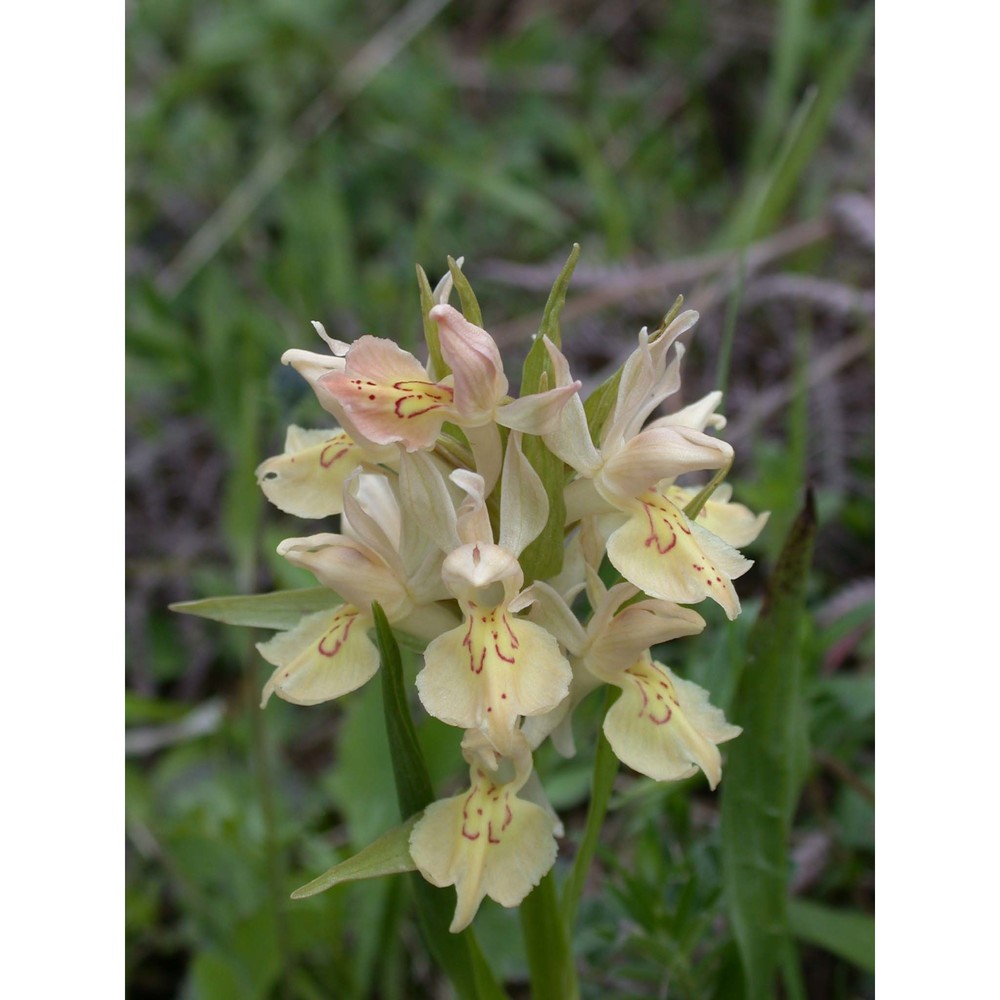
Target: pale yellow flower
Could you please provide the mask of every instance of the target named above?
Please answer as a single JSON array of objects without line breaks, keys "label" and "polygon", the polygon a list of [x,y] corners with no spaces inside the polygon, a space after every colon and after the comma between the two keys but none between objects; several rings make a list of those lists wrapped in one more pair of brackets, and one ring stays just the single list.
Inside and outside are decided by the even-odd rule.
[{"label": "pale yellow flower", "polygon": [[456,886],[457,907],[449,930],[456,933],[471,923],[485,895],[506,907],[517,906],[553,866],[557,852],[556,836],[557,822],[546,808],[518,796],[531,774],[531,753],[522,739],[510,759],[501,762],[497,771],[492,771],[479,754],[471,754],[470,788],[460,795],[430,804],[410,835],[410,855],[424,878],[438,887]]}]

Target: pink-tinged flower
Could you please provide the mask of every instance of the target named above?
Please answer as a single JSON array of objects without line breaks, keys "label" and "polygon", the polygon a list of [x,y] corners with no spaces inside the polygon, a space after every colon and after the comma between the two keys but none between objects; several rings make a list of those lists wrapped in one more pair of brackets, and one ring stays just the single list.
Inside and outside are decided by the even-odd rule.
[{"label": "pink-tinged flower", "polygon": [[[441,304],[432,307],[429,315],[438,324],[441,352],[452,373],[437,382],[414,356],[387,339],[365,336],[354,342],[346,354],[343,367],[332,368],[317,379],[317,392],[331,397],[362,436],[379,445],[399,443],[409,452],[433,447],[446,420],[468,429],[487,427],[495,433],[494,423],[537,434],[553,426],[564,401],[579,390],[579,382],[513,401],[507,397],[508,384],[496,344],[486,331],[468,322],[452,306]],[[498,454],[499,436],[493,450]]]},{"label": "pink-tinged flower", "polygon": [[[558,822],[547,809],[518,795],[531,775],[531,754],[522,740],[510,759],[503,761],[497,771],[491,771],[480,755],[471,755],[470,786],[465,793],[430,804],[413,829],[409,843],[411,857],[424,878],[438,887],[456,886],[457,907],[449,930],[459,932],[471,923],[485,895],[506,907],[516,907],[553,866],[557,852],[556,835]],[[502,776],[513,768],[513,776]]]},{"label": "pink-tinged flower", "polygon": [[364,335],[352,344],[346,356],[344,371],[331,371],[321,377],[318,383],[324,391],[334,398],[364,437],[378,444],[387,445],[400,441],[409,451],[433,447],[445,421],[453,419],[455,391],[450,376],[438,382],[432,381],[423,365],[412,355],[389,340]]}]

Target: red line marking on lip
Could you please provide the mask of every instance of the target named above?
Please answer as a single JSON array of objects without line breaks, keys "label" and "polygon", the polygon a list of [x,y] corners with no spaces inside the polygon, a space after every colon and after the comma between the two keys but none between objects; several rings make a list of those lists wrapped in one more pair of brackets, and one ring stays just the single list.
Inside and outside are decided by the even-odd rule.
[{"label": "red line marking on lip", "polygon": [[[651,547],[655,542],[658,553],[664,555],[675,547],[677,541],[677,537],[676,533],[670,525],[669,520],[665,518],[661,518],[663,525],[671,534],[671,539],[669,544],[664,548],[660,542],[659,532],[656,526],[650,509],[652,505],[642,501],[642,505],[649,525],[650,534],[645,541],[645,547]],[[662,510],[658,506],[657,510]]]},{"label": "red line marking on lip", "polygon": [[320,452],[320,465],[324,468],[328,468],[346,454],[351,449],[349,445],[342,447],[329,457],[327,453],[336,448],[340,442],[335,443],[331,442]]},{"label": "red line marking on lip", "polygon": [[[346,642],[356,617],[352,615],[343,619],[337,619],[331,628],[319,641],[317,648],[320,654],[330,658],[335,657]],[[325,646],[328,639],[337,633],[341,629],[336,639],[332,650]],[[346,624],[341,625],[346,619]]]}]

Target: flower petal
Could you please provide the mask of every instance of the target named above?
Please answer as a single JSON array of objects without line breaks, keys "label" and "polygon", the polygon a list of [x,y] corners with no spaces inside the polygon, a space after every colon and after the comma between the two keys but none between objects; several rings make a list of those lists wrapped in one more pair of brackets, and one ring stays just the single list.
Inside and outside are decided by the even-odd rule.
[{"label": "flower petal", "polygon": [[666,667],[645,657],[621,675],[618,683],[623,693],[608,712],[604,724],[604,731],[616,755],[631,768],[661,782],[687,778],[701,768],[714,790],[721,778],[721,758],[716,745],[739,735],[742,730],[727,723],[721,710],[710,705],[707,692],[695,684],[678,678]]},{"label": "flower petal", "polygon": [[500,513],[499,545],[517,557],[536,538],[546,525],[549,513],[549,502],[545,487],[540,477],[523,453],[520,433],[515,431],[509,435],[503,467]]},{"label": "flower petal", "polygon": [[424,655],[425,666],[415,679],[420,700],[430,714],[445,722],[465,729],[478,728],[485,729],[500,752],[505,752],[514,732],[517,717],[537,715],[554,708],[567,694],[572,673],[555,640],[546,630],[530,621],[510,615],[504,605],[487,608],[470,605],[464,625],[443,634],[428,645]]},{"label": "flower petal", "polygon": [[752,563],[721,539],[690,521],[661,491],[650,491],[639,496],[630,518],[609,536],[607,549],[609,559],[624,577],[653,597],[680,603],[695,603],[709,597],[721,605],[730,619],[735,619],[740,611],[739,599],[731,581],[749,569]]},{"label": "flower petal", "polygon": [[498,785],[485,770],[473,767],[471,788],[467,793],[430,804],[410,835],[410,853],[421,874],[432,884],[440,887],[456,885],[457,908],[449,930],[459,932],[471,923],[484,896],[488,895],[505,907],[517,906],[553,865],[557,852],[554,821],[543,807],[516,797],[517,782]]},{"label": "flower petal", "polygon": [[283,511],[303,518],[317,518],[339,513],[343,510],[343,489],[345,480],[364,459],[363,451],[341,430],[307,431],[292,425],[288,430],[284,454],[268,459],[258,467],[255,474],[259,485],[269,501]]},{"label": "flower petal", "polygon": [[706,623],[698,613],[668,601],[651,599],[630,605],[615,615],[607,626],[594,639],[584,658],[584,662],[588,669],[603,680],[615,683],[622,670],[634,663],[650,646],[684,636],[695,635],[704,630]]},{"label": "flower petal", "polygon": [[426,370],[415,357],[387,339],[364,335],[351,345],[344,371],[330,371],[318,379],[318,386],[336,400],[362,435],[381,446],[401,441],[409,451],[432,447],[438,436],[443,422],[451,416],[454,390],[444,382],[432,383]]},{"label": "flower petal", "polygon": [[[559,413],[559,419],[554,428],[543,435],[546,447],[572,468],[584,475],[590,476],[601,466],[602,456],[593,444],[582,400],[577,392],[569,396]],[[574,384],[566,358],[549,339],[545,337],[545,345],[553,366],[557,388],[565,389]]]},{"label": "flower petal", "polygon": [[511,429],[536,435],[543,435],[555,432],[559,428],[562,411],[570,399],[579,392],[583,383],[576,381],[571,384],[524,396],[498,407],[496,417],[498,423]]},{"label": "flower petal", "polygon": [[665,426],[641,431],[608,460],[600,472],[597,483],[600,490],[618,497],[631,498],[655,486],[664,479],[672,479],[687,472],[722,468],[732,461],[734,449],[727,443],[695,430],[684,427]]},{"label": "flower petal", "polygon": [[381,559],[366,546],[343,535],[324,533],[303,538],[292,538],[282,541],[277,548],[278,553],[294,564],[307,569],[315,575],[317,580],[356,607],[367,608],[374,601],[378,601],[383,607],[390,622],[412,611],[412,603],[404,585]]},{"label": "flower petal", "polygon": [[714,412],[721,403],[723,396],[721,391],[716,390],[707,394],[699,400],[669,415],[657,419],[651,422],[647,427],[670,426],[684,426],[703,431],[710,427],[716,430],[724,428],[727,422],[725,416]]},{"label": "flower petal", "polygon": [[266,642],[257,644],[257,649],[266,660],[277,667],[264,687],[261,707],[265,706],[272,693],[293,704],[312,705],[331,700],[358,688],[374,675],[379,665],[378,651],[365,632],[371,623],[357,609],[349,605],[343,605],[330,611],[321,611],[305,616],[293,629],[278,634]]},{"label": "flower petal", "polygon": [[461,416],[476,422],[484,422],[492,418],[496,407],[507,393],[508,385],[499,351],[493,338],[484,330],[469,322],[459,311],[447,304],[440,304],[430,310],[429,315],[438,325],[442,355],[453,371],[455,383],[455,406]]}]

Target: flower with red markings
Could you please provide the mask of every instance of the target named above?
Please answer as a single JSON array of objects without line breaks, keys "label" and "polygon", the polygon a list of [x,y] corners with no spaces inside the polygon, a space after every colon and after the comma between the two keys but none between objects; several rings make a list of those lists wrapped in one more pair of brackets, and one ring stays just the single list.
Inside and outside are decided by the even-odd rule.
[{"label": "flower with red markings", "polygon": [[516,907],[550,869],[558,852],[555,837],[558,822],[548,809],[519,796],[531,773],[531,753],[522,738],[493,772],[479,754],[466,754],[470,762],[470,787],[465,793],[430,804],[411,832],[409,846],[413,861],[426,879],[438,887],[456,886],[457,907],[449,930],[458,932],[470,924],[485,895],[506,907]]}]

